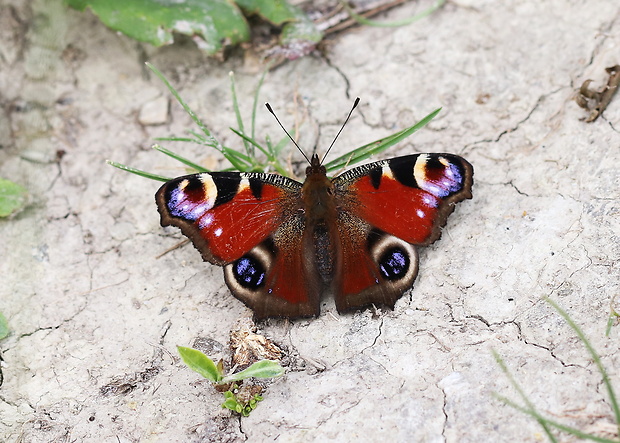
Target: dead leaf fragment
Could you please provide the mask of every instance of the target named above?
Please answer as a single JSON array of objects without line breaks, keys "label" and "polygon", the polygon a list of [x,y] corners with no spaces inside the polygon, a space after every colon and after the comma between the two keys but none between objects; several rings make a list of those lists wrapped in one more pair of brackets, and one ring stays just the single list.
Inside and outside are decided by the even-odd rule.
[{"label": "dead leaf fragment", "polygon": [[271,341],[264,336],[256,333],[257,329],[251,318],[244,318],[239,320],[230,333],[230,347],[233,353],[232,362],[233,366],[237,366],[243,369],[260,360],[266,359],[271,360],[280,360],[283,354],[282,350]]},{"label": "dead leaf fragment", "polygon": [[611,67],[606,68],[609,78],[606,86],[599,91],[588,88],[592,80],[590,79],[584,81],[575,100],[579,106],[587,110],[591,111],[589,116],[585,118],[585,122],[593,122],[601,115],[610,103],[620,84],[620,65],[616,65]]}]

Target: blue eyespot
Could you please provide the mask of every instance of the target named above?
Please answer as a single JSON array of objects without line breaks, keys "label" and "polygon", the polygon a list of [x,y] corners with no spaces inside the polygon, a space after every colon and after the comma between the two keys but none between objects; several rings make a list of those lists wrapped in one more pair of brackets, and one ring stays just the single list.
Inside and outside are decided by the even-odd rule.
[{"label": "blue eyespot", "polygon": [[385,251],[381,256],[378,263],[380,271],[383,277],[388,280],[396,280],[402,278],[408,271],[410,264],[410,259],[407,253],[402,249],[398,247],[394,247]]},{"label": "blue eyespot", "polygon": [[265,277],[266,271],[263,265],[259,261],[252,257],[245,256],[237,260],[233,265],[233,273],[236,281],[242,286],[249,289],[256,289],[263,285]]}]

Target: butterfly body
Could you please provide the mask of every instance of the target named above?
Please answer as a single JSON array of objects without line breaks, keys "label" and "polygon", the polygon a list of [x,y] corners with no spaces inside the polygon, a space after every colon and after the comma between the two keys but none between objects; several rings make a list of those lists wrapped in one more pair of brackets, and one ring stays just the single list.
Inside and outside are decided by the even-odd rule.
[{"label": "butterfly body", "polygon": [[317,156],[313,156],[303,184],[279,175],[252,173],[219,172],[195,174],[171,180],[162,186],[156,195],[162,226],[175,225],[190,238],[205,260],[224,267],[225,280],[232,293],[252,309],[258,319],[269,317],[291,318],[317,316],[320,311],[320,297],[323,292],[332,290],[339,313],[373,304],[391,307],[414,282],[418,268],[416,245],[428,245],[438,238],[455,203],[472,196],[473,168],[466,160],[452,154],[416,154],[363,165],[330,179]]}]

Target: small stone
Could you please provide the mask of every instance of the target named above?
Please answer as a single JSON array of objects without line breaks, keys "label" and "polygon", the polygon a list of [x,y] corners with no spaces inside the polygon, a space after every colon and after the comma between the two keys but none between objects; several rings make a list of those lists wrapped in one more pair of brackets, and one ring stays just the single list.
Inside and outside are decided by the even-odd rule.
[{"label": "small stone", "polygon": [[165,124],[168,119],[168,99],[162,96],[145,103],[140,111],[138,119],[141,124],[147,126],[151,126]]}]

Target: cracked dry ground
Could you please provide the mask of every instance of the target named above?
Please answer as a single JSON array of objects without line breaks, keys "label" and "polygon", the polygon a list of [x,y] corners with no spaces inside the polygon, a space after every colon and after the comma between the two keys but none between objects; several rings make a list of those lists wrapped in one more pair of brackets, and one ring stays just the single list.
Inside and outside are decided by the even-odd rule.
[{"label": "cracked dry ground", "polygon": [[[0,222],[0,310],[8,317],[12,335],[0,342],[4,382],[0,389],[0,441],[311,441],[391,438],[398,441],[539,441],[545,438],[538,424],[495,399],[493,392],[518,399],[490,352],[497,350],[538,410],[558,421],[607,438],[616,433],[608,396],[595,366],[574,332],[542,298],[549,296],[569,312],[597,349],[614,385],[618,387],[617,325],[605,336],[610,303],[618,293],[620,244],[620,108],[616,99],[594,124],[579,120],[588,114],[572,101],[575,93],[586,78],[597,88],[606,82],[605,68],[617,64],[620,45],[620,8],[612,2],[524,1],[507,3],[452,0],[437,13],[413,26],[392,29],[360,27],[331,41],[325,52],[285,64],[268,75],[259,100],[270,102],[288,128],[299,121],[301,146],[323,150],[335,135],[354,96],[363,100],[337,144],[335,156],[411,125],[440,105],[444,110],[423,130],[391,150],[387,157],[419,152],[452,152],[466,157],[475,167],[474,199],[458,205],[439,242],[420,251],[420,274],[413,288],[389,311],[371,309],[339,317],[328,297],[317,320],[270,321],[260,324],[262,332],[287,350],[287,374],[268,386],[263,403],[247,418],[237,418],[219,407],[223,398],[177,360],[175,345],[190,345],[198,337],[211,344],[215,358],[225,353],[231,326],[248,312],[226,289],[220,269],[203,263],[197,252],[187,245],[155,258],[182,239],[176,230],[161,228],[152,196],[159,184],[112,169],[103,162],[110,159],[168,176],[182,175],[186,171],[148,149],[155,137],[183,134],[192,122],[141,64],[145,58],[163,71],[224,144],[239,146],[227,128],[236,124],[228,90],[228,71],[235,70],[242,111],[248,117],[258,69],[238,52],[222,63],[204,58],[189,42],[159,49],[140,45],[103,27],[93,16],[65,10],[60,1],[6,2],[0,5],[0,34],[2,113],[0,120],[0,175],[28,187],[32,201],[22,214]],[[226,166],[199,146],[167,146],[217,169]],[[162,103],[163,124],[141,125],[139,112],[154,102]],[[268,113],[258,112],[257,134],[282,137]],[[411,15],[418,6],[412,2],[389,13],[392,19]]]}]

